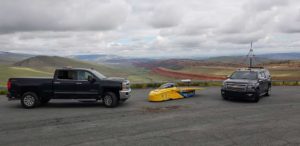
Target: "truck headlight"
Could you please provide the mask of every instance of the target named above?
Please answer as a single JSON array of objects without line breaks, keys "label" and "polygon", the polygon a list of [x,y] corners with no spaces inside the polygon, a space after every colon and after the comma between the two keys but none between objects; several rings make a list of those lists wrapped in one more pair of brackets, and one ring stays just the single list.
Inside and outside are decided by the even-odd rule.
[{"label": "truck headlight", "polygon": [[127,81],[122,82],[122,89],[125,90],[130,88],[130,83],[127,79]]}]

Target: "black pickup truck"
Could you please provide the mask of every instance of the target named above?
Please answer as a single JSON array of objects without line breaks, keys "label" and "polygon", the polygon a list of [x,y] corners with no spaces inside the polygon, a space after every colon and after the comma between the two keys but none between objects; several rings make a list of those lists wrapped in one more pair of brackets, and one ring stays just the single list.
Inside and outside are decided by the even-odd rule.
[{"label": "black pickup truck", "polygon": [[74,68],[62,68],[55,71],[53,78],[10,78],[7,83],[8,92],[7,96],[9,100],[20,99],[21,101],[21,105],[25,108],[31,108],[48,103],[52,99],[67,99],[90,100],[102,100],[106,107],[113,107],[118,106],[119,102],[123,102],[127,100],[130,96],[131,89],[129,81],[121,78],[108,78],[96,71],[92,69]]}]

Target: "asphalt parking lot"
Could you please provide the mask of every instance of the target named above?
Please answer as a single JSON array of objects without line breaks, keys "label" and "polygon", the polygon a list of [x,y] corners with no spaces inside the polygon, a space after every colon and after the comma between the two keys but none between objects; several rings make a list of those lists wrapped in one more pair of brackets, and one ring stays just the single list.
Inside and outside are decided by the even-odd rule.
[{"label": "asphalt parking lot", "polygon": [[196,97],[157,103],[151,103],[146,100],[149,89],[134,90],[131,99],[117,108],[110,109],[106,108],[100,103],[82,103],[70,100],[65,101],[53,100],[46,106],[28,110],[21,107],[18,101],[14,101],[8,102],[5,96],[0,96],[0,145],[6,146],[13,145],[21,146],[46,145],[93,145],[97,146],[102,145],[218,145],[222,146],[226,145],[230,146],[235,145],[268,145],[272,146],[279,145],[300,145],[300,87],[274,87],[270,97],[265,97],[261,99],[259,103],[253,103],[245,100],[225,101],[221,99],[219,88],[215,87],[211,87],[197,93]]}]

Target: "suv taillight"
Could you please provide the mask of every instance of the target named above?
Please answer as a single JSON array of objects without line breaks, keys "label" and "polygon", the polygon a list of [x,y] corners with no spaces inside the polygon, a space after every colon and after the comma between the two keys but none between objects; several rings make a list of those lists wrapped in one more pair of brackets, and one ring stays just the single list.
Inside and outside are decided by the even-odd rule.
[{"label": "suv taillight", "polygon": [[7,83],[7,89],[10,90],[11,88],[11,83],[10,79]]}]

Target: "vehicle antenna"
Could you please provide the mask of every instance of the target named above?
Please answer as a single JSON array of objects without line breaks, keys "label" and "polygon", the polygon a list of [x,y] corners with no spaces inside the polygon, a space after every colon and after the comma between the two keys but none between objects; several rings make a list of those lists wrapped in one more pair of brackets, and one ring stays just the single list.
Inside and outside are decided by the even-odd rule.
[{"label": "vehicle antenna", "polygon": [[249,68],[252,68],[253,66],[253,60],[255,56],[253,50],[252,45],[253,47],[252,42],[251,40],[251,44],[249,52],[247,56],[248,59],[249,57]]}]

